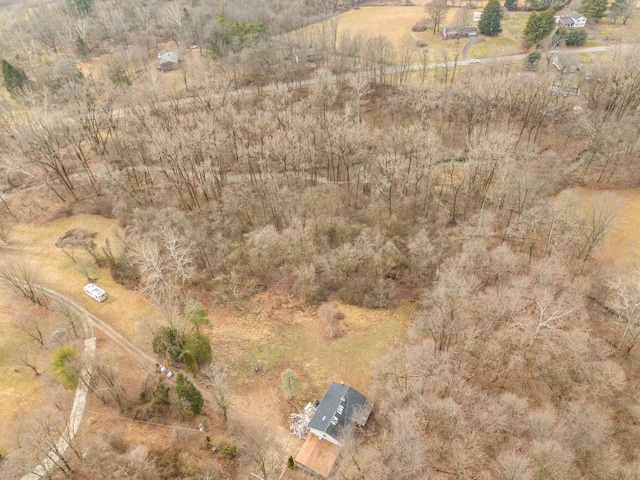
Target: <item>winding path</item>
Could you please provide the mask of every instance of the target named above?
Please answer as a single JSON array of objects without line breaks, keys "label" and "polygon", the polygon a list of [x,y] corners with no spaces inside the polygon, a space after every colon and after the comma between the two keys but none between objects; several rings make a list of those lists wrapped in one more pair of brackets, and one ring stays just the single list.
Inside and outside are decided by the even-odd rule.
[{"label": "winding path", "polygon": [[[85,335],[85,354],[89,360],[81,374],[84,381],[79,382],[70,415],[66,430],[41,462],[30,473],[23,476],[20,480],[39,480],[46,477],[69,447],[77,432],[83,417],[88,391],[88,386],[92,371],[91,362],[95,355],[96,343],[95,331],[98,330],[123,349],[132,359],[137,361],[144,368],[156,369],[157,360],[125,338],[112,327],[97,317],[68,297],[52,289],[39,285],[42,292],[51,300],[70,309],[82,322]],[[234,410],[229,414],[245,422],[258,423],[265,426],[269,426],[269,422],[248,412],[248,406],[243,399],[237,398],[234,402]],[[215,405],[215,398],[205,385],[195,379],[190,379],[198,388],[209,405]]]},{"label": "winding path", "polygon": [[95,355],[96,343],[95,330],[93,325],[88,318],[89,312],[56,292],[44,287],[39,287],[47,296],[58,303],[67,305],[75,313],[82,322],[84,333],[84,356],[86,361],[81,373],[81,380],[78,384],[68,422],[61,436],[42,461],[30,473],[23,476],[21,480],[38,480],[44,478],[54,467],[69,447],[77,432],[83,417],[92,371],[93,359]]},{"label": "winding path", "polygon": [[128,353],[130,357],[136,360],[144,367],[155,366],[155,360],[150,356],[126,339],[113,328],[65,295],[46,287],[39,285],[40,290],[51,300],[70,309],[81,321],[83,326],[85,339],[84,344],[85,365],[81,373],[82,380],[78,384],[68,423],[60,437],[42,461],[30,473],[23,476],[20,480],[38,480],[44,478],[54,467],[68,449],[76,434],[83,418],[92,370],[92,361],[95,355],[96,343],[95,329],[99,330]]}]

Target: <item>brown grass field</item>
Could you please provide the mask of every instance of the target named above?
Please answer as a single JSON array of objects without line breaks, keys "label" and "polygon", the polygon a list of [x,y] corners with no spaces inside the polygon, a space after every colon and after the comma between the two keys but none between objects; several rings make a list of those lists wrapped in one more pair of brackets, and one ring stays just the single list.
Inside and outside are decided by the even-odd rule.
[{"label": "brown grass field", "polygon": [[[211,326],[205,330],[211,339],[215,360],[226,368],[231,392],[230,418],[243,424],[255,422],[273,433],[285,447],[295,452],[298,440],[287,432],[287,420],[290,410],[280,389],[280,373],[288,367],[299,373],[303,390],[297,398],[302,403],[320,398],[330,381],[344,381],[367,393],[371,380],[371,362],[405,339],[406,327],[415,306],[406,302],[391,310],[368,310],[346,305],[338,305],[345,317],[340,326],[342,336],[332,340],[325,339],[317,308],[292,299],[286,292],[269,291],[254,297],[244,311],[208,304]],[[150,351],[150,331],[147,324],[162,321],[162,314],[140,294],[125,289],[114,282],[106,270],[97,269],[88,254],[78,251],[74,262],[54,245],[57,238],[74,227],[98,232],[96,243],[101,246],[107,237],[117,247],[119,228],[112,220],[97,216],[79,215],[40,225],[18,225],[12,230],[7,247],[0,248],[0,261],[4,264],[25,264],[36,270],[42,283],[69,296],[108,323],[143,350]],[[52,381],[46,372],[38,378],[17,363],[18,349],[10,323],[15,313],[11,306],[22,304],[22,300],[7,294],[5,286],[0,286],[0,371],[4,380],[0,402],[0,430],[12,431],[32,409],[46,404],[46,390],[52,386]],[[145,435],[157,430],[161,438],[173,435],[163,427],[150,427],[122,419],[112,422],[108,420],[108,411],[93,398],[84,423],[91,430],[114,429],[120,424],[132,442],[141,441]],[[84,272],[98,279],[97,283],[109,293],[109,300],[98,304],[82,292],[86,279]],[[111,352],[115,348],[99,333],[98,352]],[[3,453],[15,445],[16,437],[4,436],[0,448]],[[122,371],[131,362],[122,355]],[[264,417],[265,408],[271,409],[274,414]],[[136,382],[131,380],[132,390],[137,388]],[[69,409],[72,396],[69,391]]]}]

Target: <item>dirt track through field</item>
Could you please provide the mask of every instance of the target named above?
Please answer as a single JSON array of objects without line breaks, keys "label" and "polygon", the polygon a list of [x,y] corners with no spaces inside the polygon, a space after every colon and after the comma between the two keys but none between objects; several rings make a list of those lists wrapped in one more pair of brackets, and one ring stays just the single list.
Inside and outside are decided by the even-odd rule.
[{"label": "dirt track through field", "polygon": [[[158,362],[155,358],[142,350],[124,337],[113,328],[68,297],[47,287],[40,286],[41,290],[53,301],[68,308],[77,315],[82,322],[85,330],[85,352],[92,347],[88,343],[92,345],[94,350],[96,343],[95,328],[101,332],[125,351],[129,356],[143,367],[155,370]],[[68,433],[62,436],[54,448],[32,472],[24,476],[21,480],[34,480],[42,478],[49,472],[64,453],[73,439],[80,425],[88,391],[87,382],[80,382],[70,415]],[[234,397],[229,413],[230,420],[243,426],[260,426],[273,433],[273,425],[264,419],[249,412],[250,406],[244,399]],[[215,405],[215,399],[212,393],[202,384],[195,379],[191,379],[194,384],[198,388],[209,405]],[[294,443],[292,435],[281,426],[278,430],[278,443],[290,446]],[[87,376],[92,373],[88,369]],[[93,358],[93,349],[90,356]]]},{"label": "dirt track through field", "polygon": [[80,374],[81,380],[78,384],[68,423],[57,442],[37,466],[29,473],[23,476],[20,480],[36,480],[46,477],[69,447],[77,432],[83,418],[92,371],[92,361],[95,355],[96,341],[94,325],[87,321],[88,312],[51,290],[41,287],[46,294],[57,302],[66,305],[75,311],[82,323],[84,331],[84,356],[86,362]]}]

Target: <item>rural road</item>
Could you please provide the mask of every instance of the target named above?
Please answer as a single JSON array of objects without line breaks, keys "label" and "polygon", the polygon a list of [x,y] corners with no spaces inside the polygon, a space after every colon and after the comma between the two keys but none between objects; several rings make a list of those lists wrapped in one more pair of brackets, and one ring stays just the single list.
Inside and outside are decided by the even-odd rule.
[{"label": "rural road", "polygon": [[[163,104],[167,106],[186,105],[193,103],[233,96],[251,95],[260,92],[271,92],[316,85],[325,82],[334,83],[338,81],[338,77],[334,75],[329,75],[323,78],[316,77],[298,81],[272,83],[262,87],[248,87],[219,93],[207,99],[192,97],[185,97],[176,101],[168,101]],[[432,63],[424,65],[416,64],[405,68],[397,67],[385,69],[384,74],[388,75],[408,71],[419,71],[425,69],[429,70],[446,67],[469,65],[475,65],[466,60],[459,60],[443,63]],[[629,43],[615,46],[611,45],[594,47],[574,48],[562,50],[560,54],[571,55],[585,53],[597,53],[632,47]],[[508,63],[523,60],[528,54],[519,54],[503,56],[483,58],[479,64],[491,64]],[[354,73],[347,74],[342,78],[366,77],[376,75],[378,71],[362,71]],[[119,116],[128,114],[132,107],[112,110],[112,115]]]}]

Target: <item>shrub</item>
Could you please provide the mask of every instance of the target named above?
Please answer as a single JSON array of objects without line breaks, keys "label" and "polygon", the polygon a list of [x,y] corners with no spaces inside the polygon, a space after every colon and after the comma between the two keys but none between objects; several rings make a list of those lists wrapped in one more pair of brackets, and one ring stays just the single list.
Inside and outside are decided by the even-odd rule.
[{"label": "shrub", "polygon": [[235,445],[229,444],[223,444],[225,445],[221,445],[219,449],[221,454],[228,459],[232,459],[236,457],[237,453],[237,448]]},{"label": "shrub", "polygon": [[176,393],[179,398],[187,402],[190,408],[184,410],[183,414],[189,415],[189,412],[196,415],[200,413],[204,404],[204,400],[201,393],[187,377],[183,373],[178,373],[176,377]]},{"label": "shrub", "polygon": [[588,37],[586,30],[582,29],[570,29],[562,28],[558,30],[558,35],[564,40],[566,45],[571,46],[579,46],[584,45]]},{"label": "shrub", "polygon": [[526,56],[525,61],[525,69],[530,71],[534,71],[537,70],[541,55],[539,51],[534,51],[532,52]]},{"label": "shrub", "polygon": [[425,17],[423,17],[414,24],[411,29],[414,32],[422,32],[428,30],[429,26],[429,20]]},{"label": "shrub", "polygon": [[344,318],[344,314],[338,310],[334,303],[323,303],[318,310],[318,315],[321,319],[325,335],[327,339],[334,339],[341,336],[340,323],[338,322]]},{"label": "shrub", "polygon": [[75,364],[78,357],[78,350],[73,346],[67,345],[60,347],[53,352],[51,362],[53,375],[65,388],[72,389],[76,387],[78,382],[78,372]]}]

